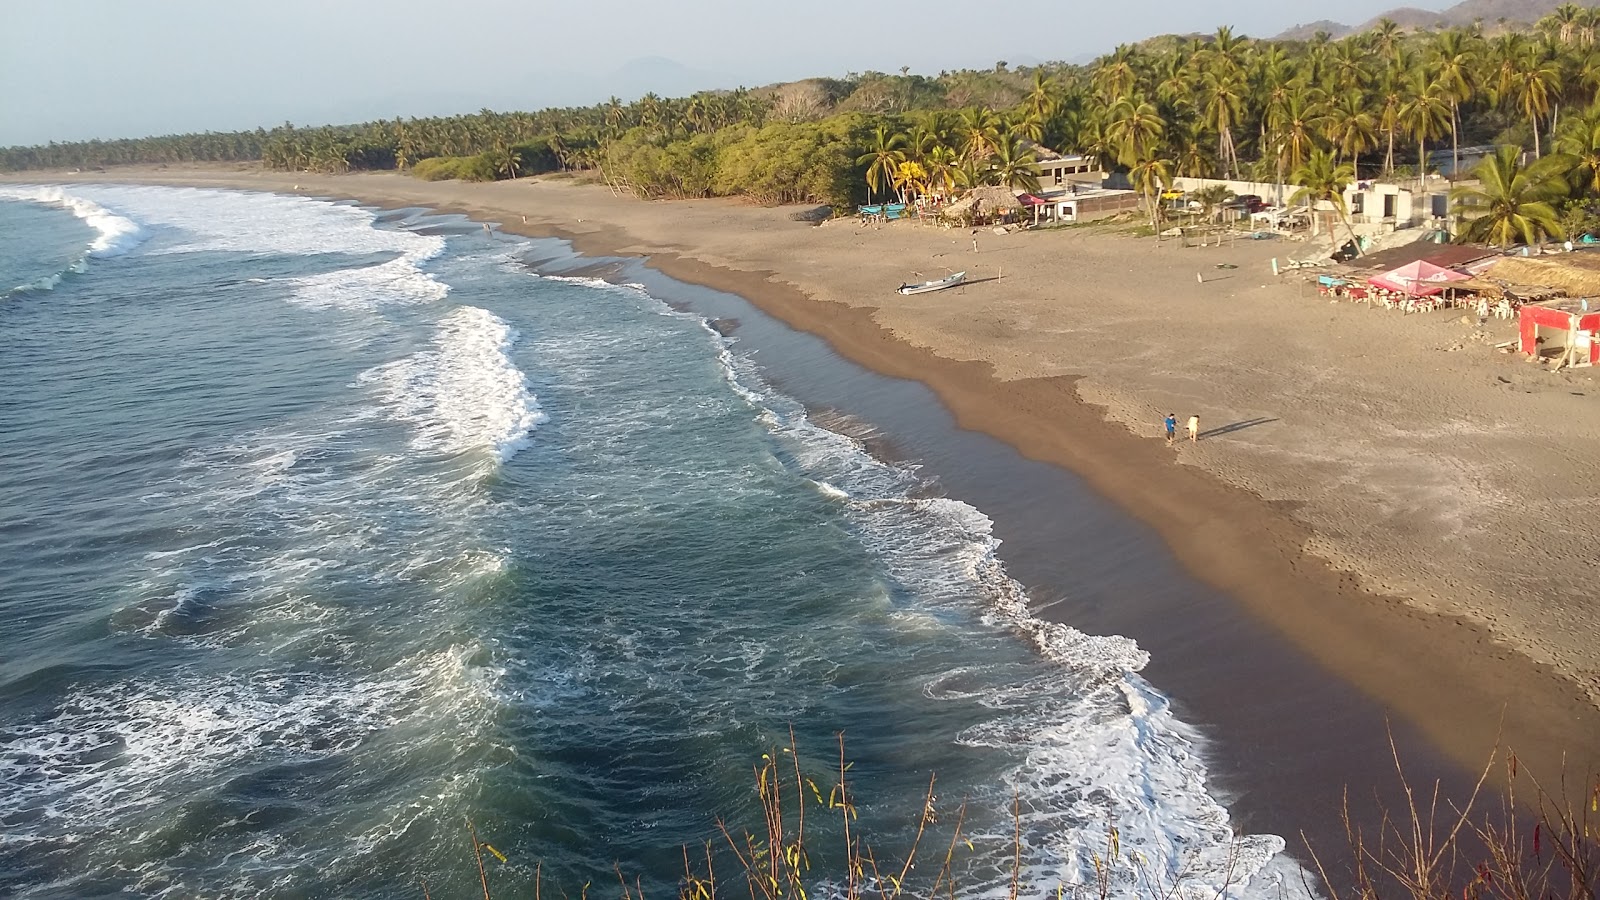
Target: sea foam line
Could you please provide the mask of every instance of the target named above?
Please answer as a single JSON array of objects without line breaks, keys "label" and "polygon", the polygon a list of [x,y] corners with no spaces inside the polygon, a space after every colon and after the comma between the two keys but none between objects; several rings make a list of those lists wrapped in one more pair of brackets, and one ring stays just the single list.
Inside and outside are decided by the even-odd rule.
[{"label": "sea foam line", "polygon": [[[1286,843],[1276,835],[1236,835],[1226,808],[1210,793],[1201,734],[1173,715],[1168,698],[1138,675],[1150,658],[1133,640],[1120,636],[1096,636],[1034,617],[1025,589],[1006,574],[988,516],[970,505],[954,499],[911,499],[921,480],[913,467],[891,465],[874,458],[860,442],[814,423],[798,402],[770,390],[751,361],[732,354],[733,341],[717,332],[706,318],[661,306],[661,315],[697,318],[716,347],[727,378],[772,433],[792,446],[794,466],[826,496],[846,507],[865,546],[932,608],[966,606],[977,600],[983,621],[1021,636],[1056,666],[1054,672],[978,699],[1000,712],[990,721],[968,729],[956,739],[962,744],[1023,750],[1023,761],[1006,778],[1024,799],[1025,854],[1033,860],[1023,881],[1044,897],[1058,885],[1095,886],[1096,860],[1105,857],[1108,824],[1116,825],[1125,853],[1111,865],[1110,897],[1135,897],[1148,893],[1152,876],[1179,896],[1270,897],[1303,895],[1299,865],[1282,854]],[[961,678],[954,671],[927,686],[933,697]],[[1013,834],[992,835],[995,846],[1010,846]],[[998,872],[994,890],[1003,895],[1008,872]]]},{"label": "sea foam line", "polygon": [[548,419],[529,390],[526,377],[509,356],[520,335],[503,320],[484,309],[464,305],[443,318],[435,329],[434,348],[371,369],[359,376],[359,382],[376,385],[394,416],[409,421],[416,427],[414,449],[457,453],[487,449],[502,463],[526,446],[532,430]]},{"label": "sea foam line", "polygon": [[24,189],[0,187],[0,198],[58,206],[68,210],[96,230],[98,236],[87,246],[86,257],[103,258],[123,255],[144,241],[147,236],[146,229],[133,219],[113,211],[88,198],[67,192],[60,187],[47,186],[38,188]]}]

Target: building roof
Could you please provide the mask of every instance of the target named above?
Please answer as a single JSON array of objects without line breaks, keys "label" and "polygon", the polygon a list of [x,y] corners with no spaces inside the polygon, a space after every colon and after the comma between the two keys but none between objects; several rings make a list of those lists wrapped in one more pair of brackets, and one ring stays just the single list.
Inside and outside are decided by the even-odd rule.
[{"label": "building roof", "polygon": [[982,211],[1016,209],[1020,207],[1017,193],[1009,188],[1001,186],[980,186],[970,190],[964,199],[975,199],[978,209]]},{"label": "building roof", "polygon": [[1553,309],[1575,315],[1587,315],[1593,313],[1600,312],[1600,306],[1595,301],[1569,297],[1538,301],[1533,303],[1526,304],[1524,308],[1531,306]]},{"label": "building roof", "polygon": [[1600,252],[1575,252],[1535,257],[1512,256],[1501,259],[1482,274],[1496,280],[1557,288],[1577,297],[1600,297]]},{"label": "building roof", "polygon": [[1056,151],[1035,142],[1025,139],[1019,142],[1024,149],[1032,152],[1037,160],[1041,162],[1060,160],[1064,156]]},{"label": "building roof", "polygon": [[1475,245],[1438,244],[1425,240],[1420,240],[1400,246],[1355,258],[1348,263],[1349,268],[1361,271],[1387,271],[1413,262],[1422,261],[1444,268],[1456,267],[1495,255],[1499,251]]}]

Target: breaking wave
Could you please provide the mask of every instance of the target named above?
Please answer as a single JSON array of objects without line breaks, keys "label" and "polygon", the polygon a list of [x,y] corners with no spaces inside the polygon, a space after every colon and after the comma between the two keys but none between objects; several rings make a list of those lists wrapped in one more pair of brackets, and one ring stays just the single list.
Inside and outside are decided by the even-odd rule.
[{"label": "breaking wave", "polygon": [[502,463],[526,445],[529,434],[547,418],[529,391],[526,377],[509,356],[519,334],[500,318],[482,309],[470,306],[457,308],[438,323],[433,348],[364,372],[359,380],[377,385],[396,416],[414,424],[414,449],[458,453],[488,449]]},{"label": "breaking wave", "polygon": [[[1173,716],[1169,699],[1138,675],[1150,658],[1133,640],[1119,636],[1095,636],[1034,616],[1025,589],[1005,573],[989,518],[967,503],[945,498],[917,499],[923,481],[913,468],[877,461],[858,440],[815,424],[798,403],[767,388],[752,362],[729,353],[730,342],[701,320],[720,350],[728,381],[754,405],[769,431],[783,443],[792,467],[816,484],[820,494],[844,507],[861,541],[917,599],[922,612],[906,613],[908,627],[920,627],[919,618],[973,607],[987,625],[1018,635],[1054,664],[1051,671],[1020,684],[971,689],[973,671],[956,668],[926,683],[929,697],[968,697],[994,710],[990,720],[967,728],[956,740],[964,745],[1022,752],[994,803],[1008,808],[1012,789],[1021,799],[1024,883],[1043,891],[1054,884],[1097,888],[1097,866],[1108,866],[1108,897],[1145,896],[1158,884],[1180,896],[1259,897],[1301,894],[1298,865],[1282,855],[1286,842],[1275,835],[1241,835],[1234,832],[1227,809],[1209,791],[1201,734]],[[1008,851],[974,872],[987,888],[1004,895],[1010,876],[1009,849],[1015,836],[1008,831],[982,836]],[[1107,864],[1108,829],[1115,827],[1123,852]]]}]

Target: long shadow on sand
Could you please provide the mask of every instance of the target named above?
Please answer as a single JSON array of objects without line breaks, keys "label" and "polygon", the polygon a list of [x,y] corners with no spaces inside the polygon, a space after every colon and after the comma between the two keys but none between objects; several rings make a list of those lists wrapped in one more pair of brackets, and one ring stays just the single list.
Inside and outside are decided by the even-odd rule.
[{"label": "long shadow on sand", "polygon": [[1224,435],[1256,426],[1279,421],[1277,418],[1259,417],[1258,418],[1237,422],[1199,433],[1199,438],[1210,438]]}]

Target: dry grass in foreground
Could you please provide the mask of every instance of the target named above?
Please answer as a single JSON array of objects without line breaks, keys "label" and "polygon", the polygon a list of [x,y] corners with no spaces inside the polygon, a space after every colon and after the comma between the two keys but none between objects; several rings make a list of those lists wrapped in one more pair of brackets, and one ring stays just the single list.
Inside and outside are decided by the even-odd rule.
[{"label": "dry grass in foreground", "polygon": [[[1572,780],[1566,772],[1549,788],[1520,766],[1515,753],[1494,751],[1468,798],[1458,803],[1442,796],[1438,781],[1429,789],[1410,784],[1397,751],[1393,756],[1404,802],[1398,810],[1377,806],[1375,835],[1357,824],[1347,788],[1342,815],[1347,844],[1335,859],[1305,843],[1312,864],[1297,895],[1347,900],[1600,900],[1600,772]],[[835,782],[825,790],[803,774],[797,754],[787,747],[764,755],[754,772],[762,824],[742,830],[718,819],[715,837],[694,850],[683,846],[684,869],[676,900],[811,900],[813,891],[828,900],[955,900],[964,893],[955,866],[961,848],[974,849],[963,833],[967,807],[963,801],[932,851],[924,848],[940,825],[931,778],[909,849],[892,863],[879,858],[860,830],[841,733]],[[1020,810],[1014,799],[1012,812],[1015,828],[1008,900],[1025,895],[1094,900],[1131,895],[1146,900],[1226,900],[1244,886],[1242,876],[1200,890],[1182,875],[1162,877],[1170,869],[1122,847],[1115,823],[1107,822],[1104,850],[1093,856],[1093,877],[1085,884],[1023,885]],[[814,873],[807,827],[809,806],[812,815],[837,816],[842,828],[842,861]],[[486,854],[504,864],[507,857],[480,837],[468,821],[484,900],[493,900]],[[620,900],[645,900],[641,879],[631,883],[618,866]],[[931,852],[938,855],[930,877],[916,871],[917,863]],[[1503,767],[1505,789],[1486,789],[1497,767]],[[542,900],[537,868],[533,900]],[[719,858],[733,875],[718,877]]]}]

